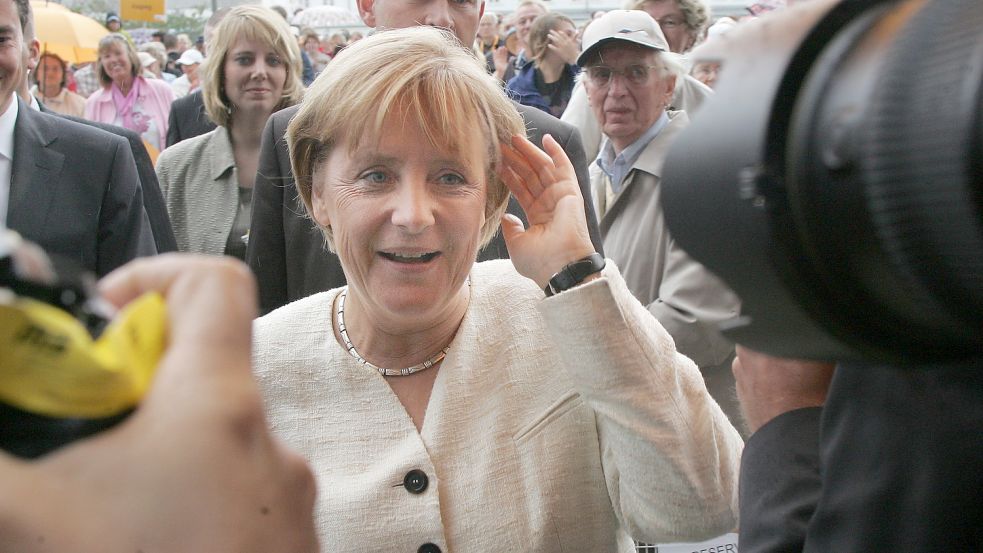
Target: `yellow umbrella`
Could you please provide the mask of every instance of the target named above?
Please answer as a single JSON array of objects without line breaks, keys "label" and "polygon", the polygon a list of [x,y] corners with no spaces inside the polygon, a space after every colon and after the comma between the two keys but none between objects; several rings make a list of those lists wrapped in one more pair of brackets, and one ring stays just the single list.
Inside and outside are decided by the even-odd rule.
[{"label": "yellow umbrella", "polygon": [[36,37],[40,41],[42,50],[56,54],[63,59],[72,63],[94,61],[98,58],[97,49],[99,40],[110,33],[105,27],[91,18],[72,12],[60,4],[44,2],[31,2],[34,15]]}]

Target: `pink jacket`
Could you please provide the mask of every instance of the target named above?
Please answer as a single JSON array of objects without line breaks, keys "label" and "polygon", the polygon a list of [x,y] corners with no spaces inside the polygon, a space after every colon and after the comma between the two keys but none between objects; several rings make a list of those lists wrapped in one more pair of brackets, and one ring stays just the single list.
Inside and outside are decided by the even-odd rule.
[{"label": "pink jacket", "polygon": [[[139,102],[155,124],[159,137],[157,147],[161,150],[165,147],[168,120],[171,104],[173,100],[173,93],[170,86],[162,80],[148,79],[138,76],[142,83]],[[112,96],[111,87],[103,87],[95,92],[86,101],[84,118],[94,121],[109,124],[116,124],[117,111]]]}]

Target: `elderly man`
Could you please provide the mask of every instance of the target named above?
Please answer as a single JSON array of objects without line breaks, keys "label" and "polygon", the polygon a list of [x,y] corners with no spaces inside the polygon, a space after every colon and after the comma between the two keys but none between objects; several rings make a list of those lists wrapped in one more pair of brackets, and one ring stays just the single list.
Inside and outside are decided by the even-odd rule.
[{"label": "elderly man", "polygon": [[[592,22],[584,32],[584,49],[577,62],[584,68],[584,84],[591,108],[606,137],[596,162],[591,167],[591,184],[606,254],[619,265],[632,293],[649,308],[675,340],[677,349],[693,359],[704,371],[710,390],[737,424],[737,407],[732,403],[733,385],[728,363],[734,346],[717,331],[717,323],[737,316],[739,304],[737,297],[717,278],[678,247],[669,235],[661,209],[660,178],[666,151],[676,136],[689,124],[685,112],[669,110],[677,77],[673,61],[663,54],[669,47],[657,23],[643,11],[615,10]],[[715,389],[718,379],[722,389]]]},{"label": "elderly man", "polygon": [[[305,209],[298,199],[283,135],[288,122],[299,109],[295,106],[274,114],[266,126],[253,195],[253,207],[246,260],[257,276],[263,313],[299,298],[344,285],[346,280],[337,257],[325,249],[321,232],[304,215]],[[358,0],[360,16],[368,26],[383,29],[403,28],[422,24],[448,29],[465,45],[473,45],[485,2],[463,3],[452,0],[431,0],[424,2],[409,0]],[[588,185],[587,165],[576,129],[535,108],[516,106],[525,121],[528,139],[539,146],[547,132],[558,141],[575,167],[583,196],[592,242],[599,253],[603,249]],[[479,260],[509,257],[500,233],[479,254]],[[508,211],[526,222],[525,215],[513,197]]]},{"label": "elderly man", "polygon": [[[668,46],[668,51],[681,54],[689,50],[706,27],[709,17],[709,9],[703,0],[628,0],[628,9],[645,11],[657,21]],[[588,159],[597,156],[601,141],[601,131],[589,108],[583,87],[577,85],[561,120],[579,128]],[[677,79],[675,92],[671,105],[675,110],[684,110],[691,116],[713,92],[711,88],[694,77],[687,75]]]}]

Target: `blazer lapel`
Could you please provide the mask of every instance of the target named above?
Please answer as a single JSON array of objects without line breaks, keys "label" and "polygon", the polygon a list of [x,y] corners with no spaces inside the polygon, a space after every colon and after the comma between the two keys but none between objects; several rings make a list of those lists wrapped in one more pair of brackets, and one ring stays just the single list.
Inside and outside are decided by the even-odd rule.
[{"label": "blazer lapel", "polygon": [[61,173],[65,155],[48,148],[58,138],[40,120],[41,116],[18,98],[19,103],[14,135],[14,146],[8,214],[7,220],[10,228],[17,229],[26,235],[41,235],[48,226],[47,216],[51,203],[52,194],[57,194],[55,184]]}]

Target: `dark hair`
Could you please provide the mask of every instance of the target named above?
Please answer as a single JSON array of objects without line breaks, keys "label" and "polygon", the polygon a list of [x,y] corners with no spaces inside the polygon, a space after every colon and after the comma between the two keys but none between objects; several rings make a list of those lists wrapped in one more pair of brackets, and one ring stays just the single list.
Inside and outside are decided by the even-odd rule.
[{"label": "dark hair", "polygon": [[169,50],[175,48],[177,45],[177,39],[176,35],[168,32],[163,34],[162,39],[162,43],[164,44],[165,48]]},{"label": "dark hair", "polygon": [[310,28],[305,28],[301,30],[302,44],[306,44],[307,41],[312,38],[320,43],[321,39],[317,32]]},{"label": "dark hair", "polygon": [[[38,59],[38,66],[40,69],[42,60],[47,57],[58,61],[62,70],[62,77],[59,88],[64,89],[67,83],[67,63],[59,56],[51,52],[43,52]],[[37,83],[40,90],[40,81],[41,71],[35,71],[33,74],[35,83]]]}]

